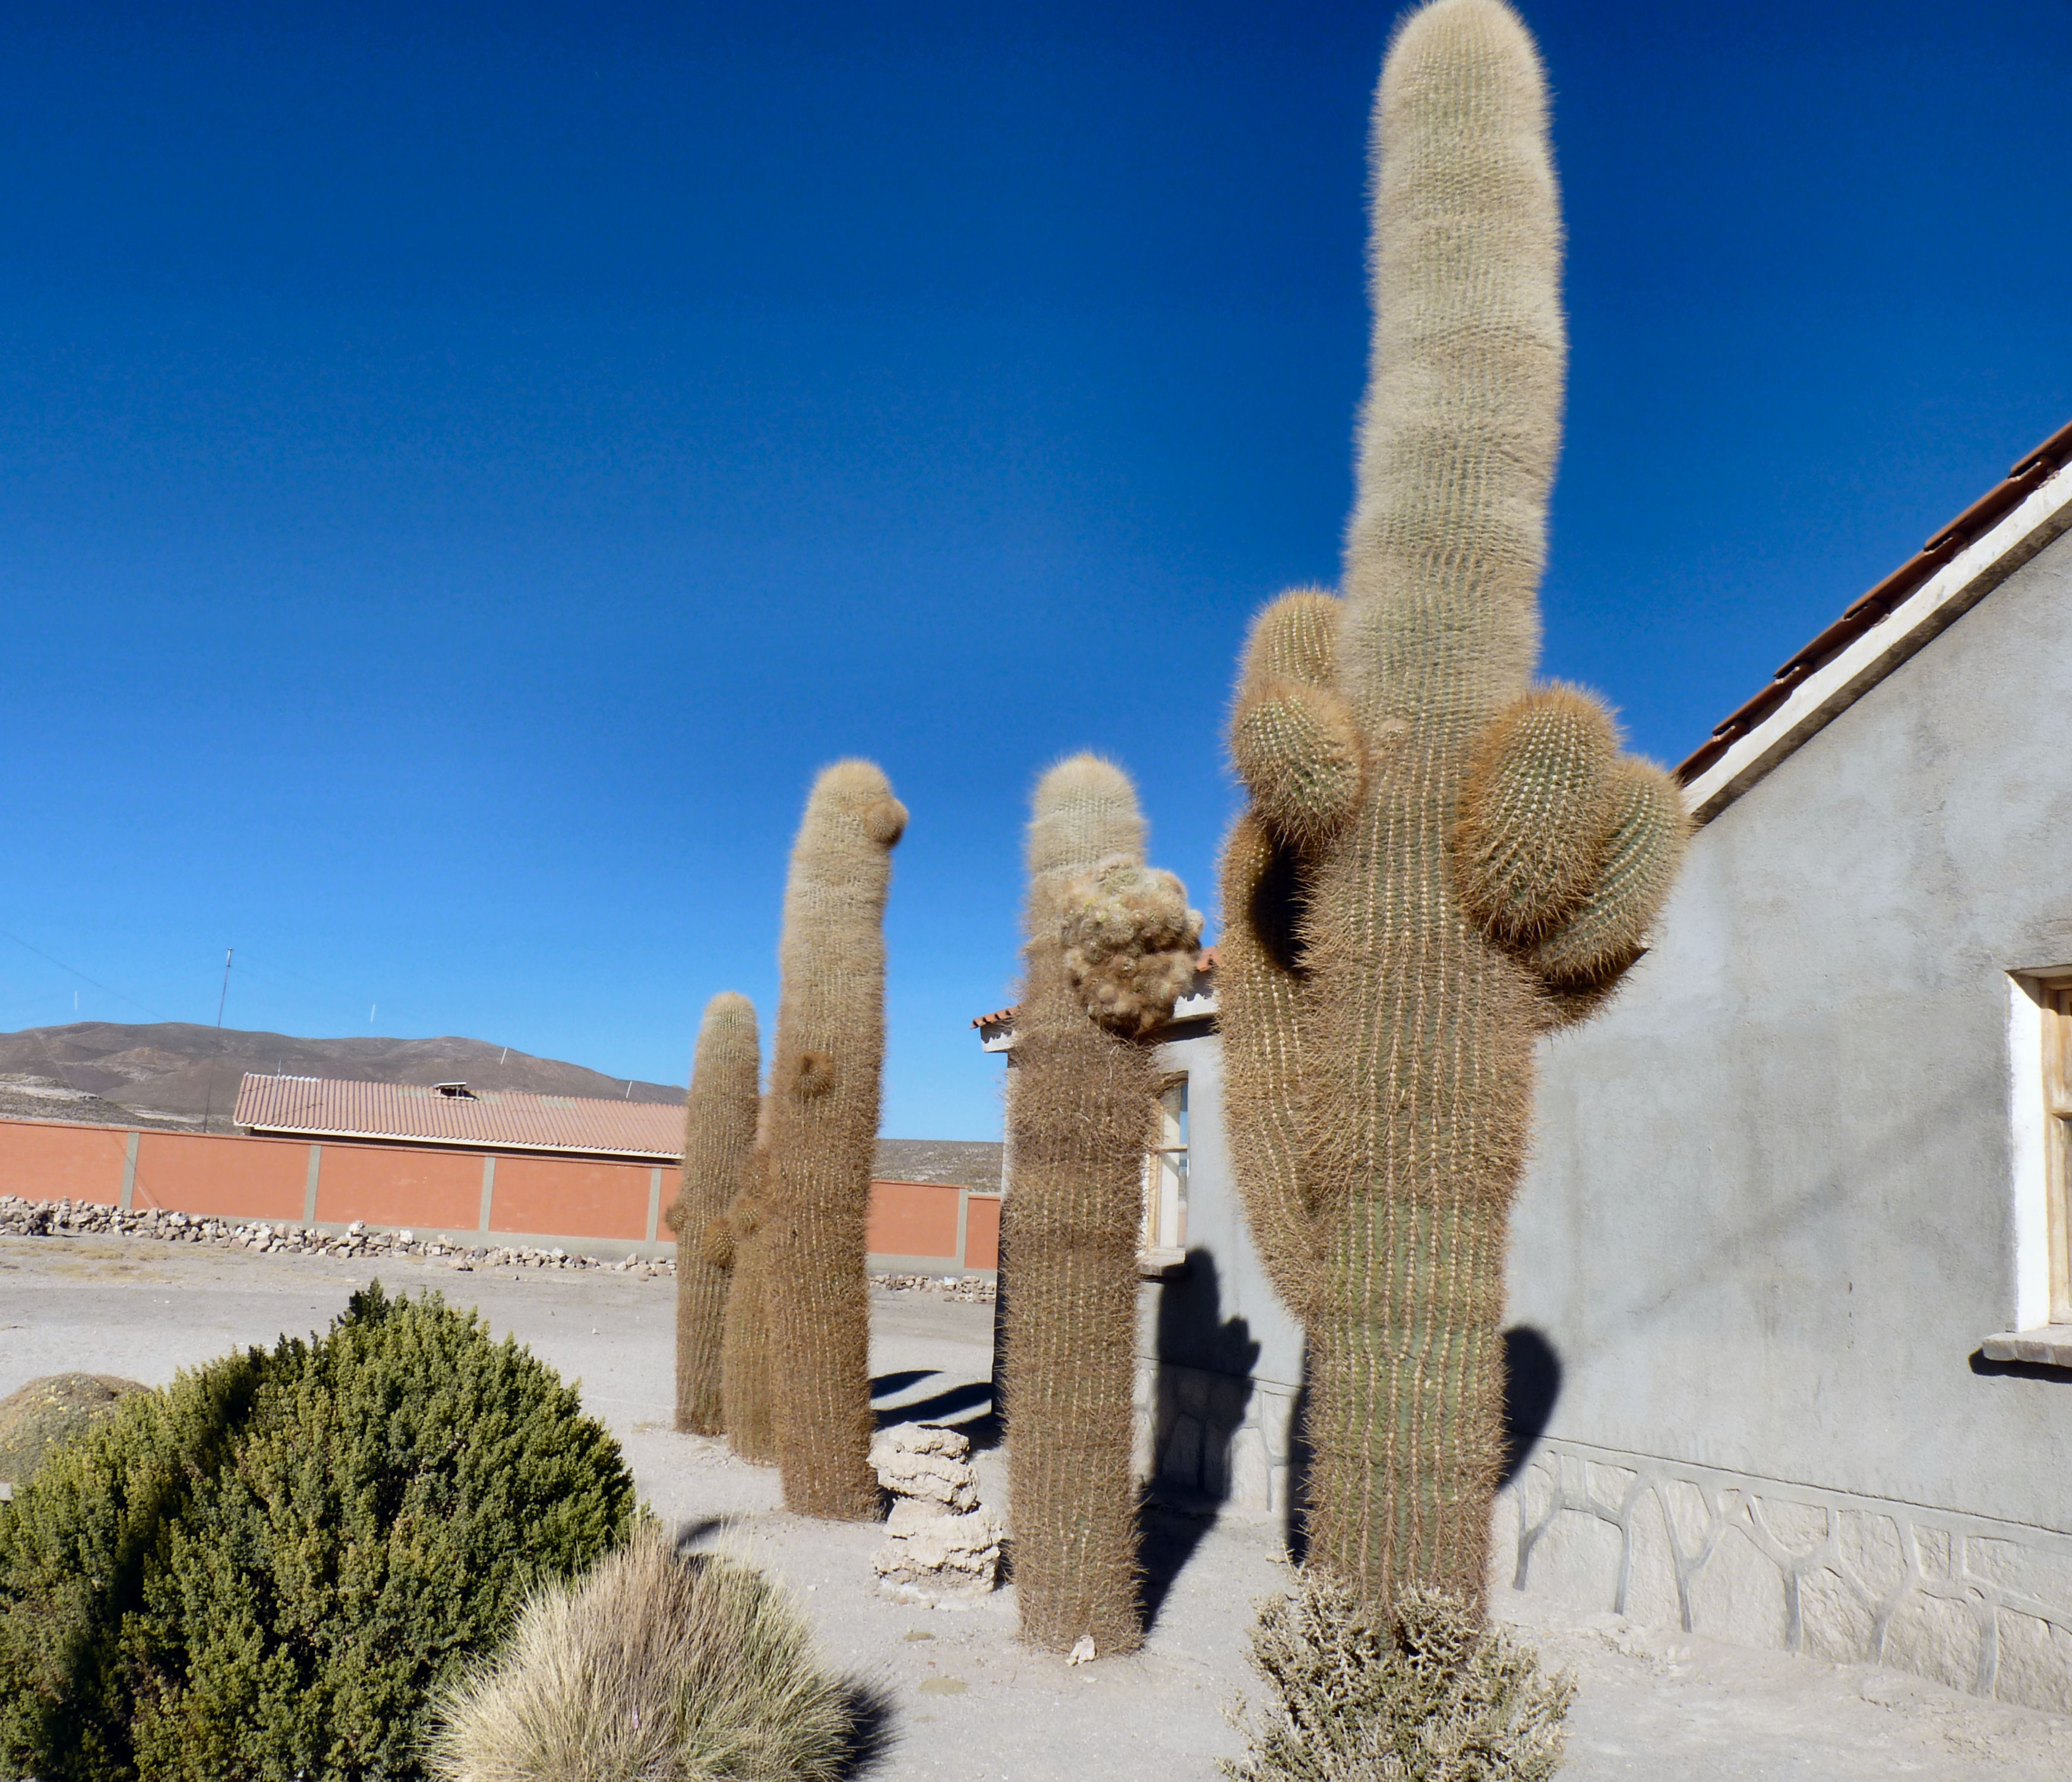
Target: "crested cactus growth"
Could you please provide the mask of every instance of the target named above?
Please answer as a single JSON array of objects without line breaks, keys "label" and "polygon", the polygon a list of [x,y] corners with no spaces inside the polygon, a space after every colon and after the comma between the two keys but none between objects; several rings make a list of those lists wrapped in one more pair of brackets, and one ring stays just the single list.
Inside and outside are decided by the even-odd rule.
[{"label": "crested cactus growth", "polygon": [[722,992],[709,1003],[701,1024],[686,1105],[684,1149],[678,1193],[669,1210],[667,1222],[678,1235],[675,1427],[679,1431],[713,1435],[723,1432],[722,1346],[732,1243],[725,1226],[726,1210],[744,1185],[751,1157],[758,1103],[759,1045],[755,1012],[748,1000],[735,992]]},{"label": "crested cactus growth", "polygon": [[867,1456],[874,1430],[869,1374],[869,1301],[865,1234],[877,1136],[884,1034],[882,919],[890,876],[890,854],[908,818],[881,770],[865,761],[844,761],[824,770],[814,784],[791,857],[780,951],[781,986],[767,1125],[763,1226],[771,1279],[783,1289],[767,1295],[777,1447],[787,1506],[796,1512],[838,1519],[870,1519],[878,1513],[878,1484]]},{"label": "crested cactus growth", "polygon": [[1034,1644],[1064,1652],[1088,1636],[1100,1654],[1133,1649],[1141,1640],[1136,1545],[1136,1493],[1131,1468],[1137,1282],[1143,1160],[1155,1112],[1157,1075],[1141,1035],[1165,1019],[1191,976],[1202,926],[1174,878],[1142,867],[1144,826],[1128,778],[1108,762],[1082,754],[1051,770],[1038,785],[1029,837],[1026,974],[1017,1008],[1008,1114],[1014,1176],[1002,1209],[1013,1280],[1003,1316],[1005,1404],[1015,1536],[1014,1567],[1022,1636]]},{"label": "crested cactus growth", "polygon": [[1232,721],[1232,753],[1252,798],[1225,850],[1219,977],[1231,1141],[1255,1234],[1278,1287],[1308,1324],[1312,1371],[1310,1556],[1385,1610],[1408,1587],[1437,1587],[1479,1606],[1503,1429],[1501,1325],[1508,1215],[1525,1160],[1536,1036],[1590,1012],[1636,958],[1674,875],[1686,828],[1677,790],[1658,769],[1619,755],[1610,716],[1585,694],[1532,685],[1547,497],[1557,448],[1566,343],[1558,295],[1560,231],[1537,51],[1503,0],[1436,0],[1406,21],[1392,48],[1376,100],[1372,262],[1375,331],[1342,599],[1305,589],[1270,606],[1254,626]]},{"label": "crested cactus growth", "polygon": [[722,1423],[732,1446],[742,1457],[758,1464],[773,1465],[778,1462],[768,1330],[769,1254],[763,1216],[769,1098],[766,1095],[758,1112],[756,1136],[740,1188],[721,1217],[707,1225],[704,1238],[708,1259],[730,1271],[730,1287],[725,1304],[722,1344]]}]

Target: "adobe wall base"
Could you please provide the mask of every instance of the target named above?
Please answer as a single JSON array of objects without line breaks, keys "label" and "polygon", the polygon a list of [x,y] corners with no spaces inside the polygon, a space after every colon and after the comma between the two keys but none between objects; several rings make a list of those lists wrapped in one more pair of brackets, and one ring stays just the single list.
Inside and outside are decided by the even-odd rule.
[{"label": "adobe wall base", "polygon": [[1497,1504],[1491,1576],[1536,1595],[1749,1646],[1803,1652],[1831,1661],[1880,1663],[1982,1695],[2045,1710],[2072,1712],[2072,1534],[1558,1440],[1544,1441]]},{"label": "adobe wall base", "polygon": [[1286,1515],[1291,1486],[1291,1445],[1297,1388],[1292,1385],[1185,1367],[1139,1354],[1135,1384],[1136,1476],[1154,1485],[1161,1497],[1190,1508],[1212,1508],[1262,1517]]}]

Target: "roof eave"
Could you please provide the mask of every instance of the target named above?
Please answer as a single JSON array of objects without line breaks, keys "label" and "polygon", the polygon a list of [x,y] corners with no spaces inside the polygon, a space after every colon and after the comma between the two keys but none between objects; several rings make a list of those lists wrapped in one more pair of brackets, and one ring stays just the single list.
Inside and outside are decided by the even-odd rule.
[{"label": "roof eave", "polygon": [[[2050,474],[2000,519],[1827,660],[1796,675],[1787,688],[1765,690],[1775,701],[1769,711],[1691,779],[1684,787],[1685,803],[1695,823],[1704,824],[1781,764],[1782,761],[2072,526],[2072,466]],[[1949,534],[1947,528],[1930,544],[1935,548]]]},{"label": "roof eave", "polygon": [[516,1152],[652,1164],[680,1164],[681,1153],[583,1146],[578,1144],[535,1144],[509,1139],[447,1135],[411,1135],[332,1127],[292,1127],[261,1122],[241,1123],[249,1135],[317,1141],[364,1142],[480,1153],[484,1152]]}]

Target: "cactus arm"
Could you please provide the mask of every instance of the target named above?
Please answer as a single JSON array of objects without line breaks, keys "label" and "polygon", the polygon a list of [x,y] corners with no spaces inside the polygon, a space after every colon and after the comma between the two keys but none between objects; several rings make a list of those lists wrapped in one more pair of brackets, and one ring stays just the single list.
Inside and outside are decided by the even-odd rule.
[{"label": "cactus arm", "polygon": [[1575,999],[1580,993],[1608,990],[1641,954],[1647,929],[1659,914],[1674,881],[1689,836],[1689,819],[1679,789],[1668,774],[1650,763],[1628,756],[1618,761],[1609,778],[1613,812],[1611,834],[1593,888],[1565,922],[1534,946],[1525,956],[1556,996]]},{"label": "cactus arm", "polygon": [[1260,613],[1252,628],[1231,729],[1231,757],[1261,818],[1275,836],[1300,848],[1314,848],[1330,840],[1357,807],[1365,774],[1365,747],[1355,721],[1333,688],[1339,601],[1322,590],[1301,589],[1283,595]]},{"label": "cactus arm", "polygon": [[1304,1188],[1299,1107],[1305,1049],[1305,983],[1298,966],[1300,869],[1293,849],[1272,840],[1256,816],[1240,815],[1224,846],[1220,887],[1223,918],[1215,975],[1220,1029],[1224,1038],[1227,1127],[1235,1174],[1255,1243],[1276,1290],[1297,1316],[1308,1316],[1318,1287],[1318,1230]]},{"label": "cactus arm", "polygon": [[1002,1315],[1001,1357],[1021,1636],[1030,1644],[1063,1652],[1087,1635],[1100,1655],[1132,1649],[1141,1642],[1133,1453],[1137,1275],[1144,1160],[1156,1110],[1157,1074],[1145,1036],[1169,1013],[1193,962],[1200,925],[1175,880],[1143,868],[1144,825],[1128,778],[1111,763],[1081,755],[1053,767],[1038,785],[1029,834],[1025,979],[1019,996],[1007,1110],[1014,1179],[1003,1207],[1002,1251],[1011,1272]]},{"label": "cactus arm", "polygon": [[1513,946],[1544,937],[1574,915],[1596,885],[1610,842],[1616,815],[1612,774],[1618,745],[1610,716],[1598,700],[1574,689],[1556,687],[1537,690],[1503,709],[1477,739],[1470,757],[1450,847],[1455,887],[1469,914],[1499,943]]},{"label": "cactus arm", "polygon": [[724,1327],[730,1283],[726,1267],[714,1263],[698,1242],[705,1227],[723,1213],[746,1179],[757,1121],[759,1045],[755,1011],[746,996],[725,992],[710,1000],[701,1022],[685,1111],[684,1146],[679,1190],[668,1213],[669,1227],[678,1237],[675,1427],[681,1431],[717,1435],[723,1431]]},{"label": "cactus arm", "polygon": [[884,913],[890,878],[890,852],[903,830],[906,816],[881,770],[868,762],[844,761],[826,769],[816,778],[791,859],[780,951],[782,983],[767,1113],[763,1233],[769,1283],[783,1282],[783,1291],[766,1291],[776,1442],[787,1506],[796,1513],[846,1520],[872,1520],[880,1513],[878,1479],[866,1457],[875,1427],[870,1402],[866,1226],[878,1126],[884,1035]]}]

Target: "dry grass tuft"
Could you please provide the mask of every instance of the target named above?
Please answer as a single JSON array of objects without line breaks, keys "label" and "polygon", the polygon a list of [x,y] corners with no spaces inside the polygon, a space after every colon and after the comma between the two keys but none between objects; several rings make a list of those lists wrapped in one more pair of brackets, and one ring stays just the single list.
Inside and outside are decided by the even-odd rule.
[{"label": "dry grass tuft", "polygon": [[534,1595],[502,1654],[474,1673],[447,1701],[432,1755],[432,1773],[454,1782],[837,1782],[868,1736],[854,1693],[819,1668],[805,1624],[782,1593],[753,1568],[722,1556],[676,1554],[667,1534],[650,1524],[574,1584],[549,1586]]},{"label": "dry grass tuft", "polygon": [[1267,1683],[1271,1700],[1256,1723],[1235,1719],[1248,1735],[1245,1757],[1219,1767],[1238,1782],[1543,1782],[1559,1768],[1565,1743],[1561,1724],[1575,1693],[1570,1675],[1542,1673],[1536,1653],[1500,1632],[1479,1627],[1459,1599],[1423,1589],[1405,1592],[1388,1623],[1378,1619],[1342,1581],[1306,1571],[1293,1594],[1268,1603],[1252,1634],[1251,1661]]}]

